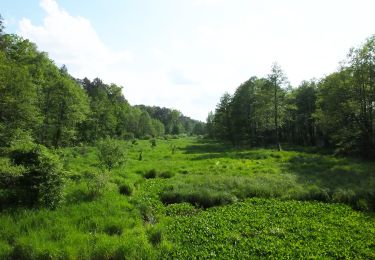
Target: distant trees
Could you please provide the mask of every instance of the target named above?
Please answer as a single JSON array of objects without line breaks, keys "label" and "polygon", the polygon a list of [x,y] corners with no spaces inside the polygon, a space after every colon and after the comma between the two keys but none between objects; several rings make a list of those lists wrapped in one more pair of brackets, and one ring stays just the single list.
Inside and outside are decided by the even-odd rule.
[{"label": "distant trees", "polygon": [[161,107],[153,106],[153,107],[142,105],[138,105],[134,107],[144,111],[145,111],[149,114],[151,118],[156,119],[157,121],[162,123],[162,126],[158,123],[154,122],[153,124],[155,129],[158,130],[158,129],[164,134],[172,134],[176,135],[181,134],[189,134],[187,135],[196,134],[205,134],[205,123],[192,119],[181,114],[178,110]]},{"label": "distant trees", "polygon": [[259,78],[253,77],[238,87],[233,96],[226,93],[221,99],[214,113],[210,113],[207,119],[207,131],[210,137],[231,142],[235,144],[268,145],[274,142],[280,147],[280,142],[285,142],[304,145],[315,145],[333,147],[337,153],[354,154],[374,158],[375,154],[374,134],[375,86],[375,35],[366,40],[359,48],[353,48],[339,70],[319,80],[303,81],[300,86],[296,88],[286,87],[286,78],[279,65],[274,64],[267,78]]}]

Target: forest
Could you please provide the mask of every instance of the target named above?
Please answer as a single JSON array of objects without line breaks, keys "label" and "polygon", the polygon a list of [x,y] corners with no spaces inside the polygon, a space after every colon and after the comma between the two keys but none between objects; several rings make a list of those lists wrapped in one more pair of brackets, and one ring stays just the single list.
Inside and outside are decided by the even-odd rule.
[{"label": "forest", "polygon": [[131,106],[122,93],[122,87],[115,84],[107,84],[98,78],[91,81],[87,78],[81,79],[76,79],[69,75],[65,66],[58,68],[45,52],[38,51],[36,45],[16,35],[10,35],[2,32],[0,36],[1,60],[1,78],[0,143],[3,147],[9,145],[14,135],[26,135],[32,137],[35,141],[48,147],[60,147],[76,145],[80,143],[93,143],[102,138],[108,137],[125,139],[158,137],[167,134],[175,135],[184,134],[203,134],[204,124],[184,116],[177,110],[157,107]]},{"label": "forest", "polygon": [[226,93],[222,96],[214,112],[209,114],[207,120],[207,129],[209,137],[230,142],[234,145],[246,145],[255,146],[276,145],[281,149],[280,143],[330,148],[334,150],[336,154],[356,156],[374,159],[374,137],[375,81],[375,35],[366,40],[362,45],[349,51],[347,59],[341,62],[339,70],[320,79],[305,80],[297,88],[290,85],[285,74],[277,63],[273,64],[268,76],[260,78],[254,76],[239,86],[233,95]]},{"label": "forest", "polygon": [[263,77],[254,76],[239,86],[233,94],[224,93],[214,111],[208,114],[207,122],[191,119],[174,108],[130,104],[122,87],[113,83],[105,83],[100,79],[74,78],[65,66],[58,67],[46,52],[40,51],[34,43],[15,34],[7,34],[0,18],[0,259],[256,259],[260,258],[293,259],[317,258],[332,259],[375,259],[375,139],[373,113],[375,109],[375,35],[366,39],[362,45],[352,49],[337,71],[322,78],[304,81],[298,87],[290,85],[280,65],[273,63],[269,74]]}]

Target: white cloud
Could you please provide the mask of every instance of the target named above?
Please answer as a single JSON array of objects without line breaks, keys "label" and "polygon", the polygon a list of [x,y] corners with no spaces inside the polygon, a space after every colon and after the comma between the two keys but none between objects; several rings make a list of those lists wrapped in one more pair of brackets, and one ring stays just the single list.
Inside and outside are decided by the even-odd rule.
[{"label": "white cloud", "polygon": [[52,0],[41,0],[40,5],[46,13],[42,26],[33,25],[29,19],[23,18],[19,23],[20,34],[25,37],[37,43],[38,47],[43,51],[47,51],[54,60],[59,64],[66,64],[71,72],[77,77],[87,77],[91,78],[102,75],[108,66],[119,65],[131,62],[133,58],[132,52],[127,51],[115,52],[107,48],[95,31],[89,20],[82,17],[74,17],[59,7],[56,1]]}]

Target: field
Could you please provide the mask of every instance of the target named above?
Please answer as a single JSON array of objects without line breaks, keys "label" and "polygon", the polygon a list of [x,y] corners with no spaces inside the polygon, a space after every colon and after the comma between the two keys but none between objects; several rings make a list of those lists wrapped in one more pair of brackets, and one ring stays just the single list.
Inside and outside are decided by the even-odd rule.
[{"label": "field", "polygon": [[228,259],[261,257],[270,258],[340,258],[375,259],[375,163],[333,156],[311,148],[285,147],[281,153],[271,149],[240,149],[196,138],[157,140],[155,146],[148,140],[122,143],[128,150],[126,164],[107,173],[99,169],[96,147],[78,147],[61,149],[57,151],[64,163],[66,173],[65,200],[62,206],[56,210],[12,208],[0,212],[0,259],[146,259],[169,258],[224,258]]}]

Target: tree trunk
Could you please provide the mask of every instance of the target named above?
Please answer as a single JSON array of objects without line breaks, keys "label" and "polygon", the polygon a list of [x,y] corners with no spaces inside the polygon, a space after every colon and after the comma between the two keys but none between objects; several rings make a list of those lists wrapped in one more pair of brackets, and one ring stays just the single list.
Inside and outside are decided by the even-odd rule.
[{"label": "tree trunk", "polygon": [[275,118],[274,117],[275,125],[275,130],[277,147],[278,151],[282,151],[281,146],[279,139],[279,135],[278,118],[278,106],[277,89],[277,85],[275,81],[274,86],[274,100]]}]

